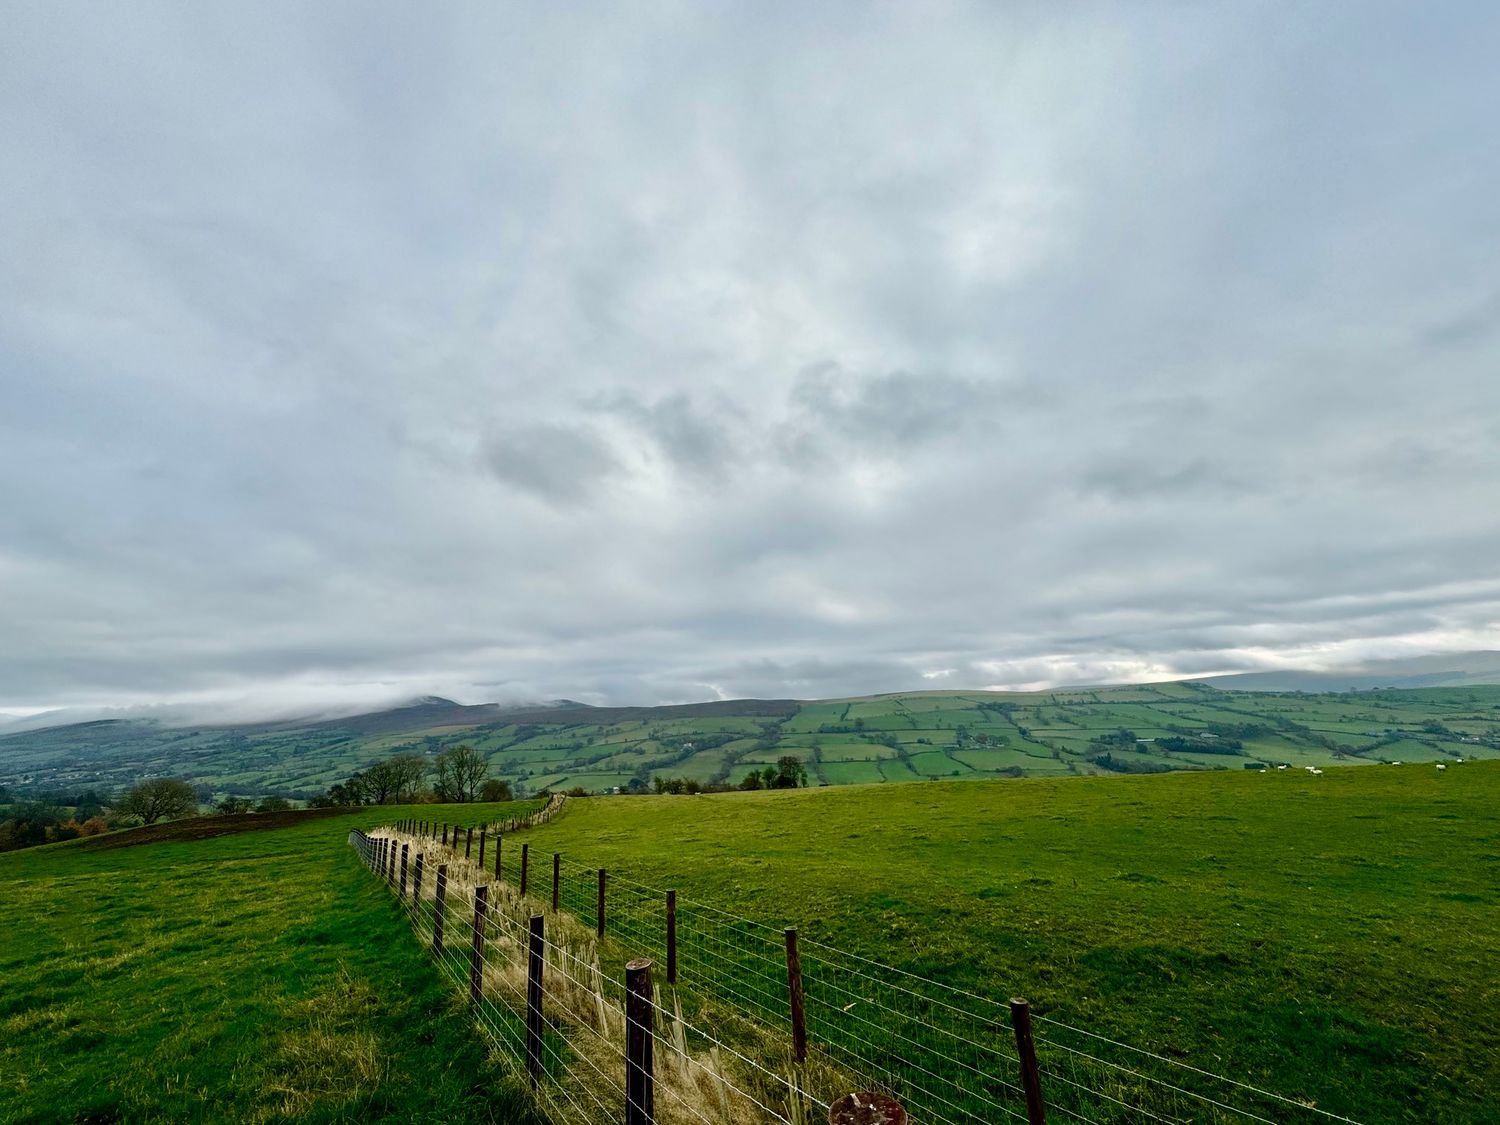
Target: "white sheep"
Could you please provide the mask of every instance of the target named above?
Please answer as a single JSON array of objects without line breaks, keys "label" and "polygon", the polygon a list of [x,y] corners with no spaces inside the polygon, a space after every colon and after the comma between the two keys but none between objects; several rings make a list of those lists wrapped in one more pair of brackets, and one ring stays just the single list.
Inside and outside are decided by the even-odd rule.
[{"label": "white sheep", "polygon": [[1446,769],[1446,765],[1442,763],[1438,763],[1436,766],[1437,770],[1442,771]]}]

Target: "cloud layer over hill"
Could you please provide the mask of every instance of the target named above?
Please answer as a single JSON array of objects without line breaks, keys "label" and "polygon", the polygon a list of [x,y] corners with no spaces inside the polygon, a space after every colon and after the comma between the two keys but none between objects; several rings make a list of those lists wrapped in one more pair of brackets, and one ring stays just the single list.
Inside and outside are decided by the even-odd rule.
[{"label": "cloud layer over hill", "polygon": [[1028,10],[978,5],[865,12],[801,5],[568,9],[461,3],[443,9],[34,5],[8,10],[0,50],[0,632],[0,708],[251,698],[285,708],[335,697],[373,704],[432,690],[464,700],[632,702],[1101,680],[1341,662],[1498,646],[1500,537],[1500,213],[1493,200],[1500,16],[1489,6],[1348,5]]}]

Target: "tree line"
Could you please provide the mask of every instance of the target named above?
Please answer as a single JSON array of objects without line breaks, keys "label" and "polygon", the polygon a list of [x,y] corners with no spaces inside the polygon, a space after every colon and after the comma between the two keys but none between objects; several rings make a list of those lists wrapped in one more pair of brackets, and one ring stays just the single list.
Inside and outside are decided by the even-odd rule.
[{"label": "tree line", "polygon": [[446,750],[430,759],[418,754],[403,753],[373,764],[311,799],[308,804],[313,807],[332,807],[435,802],[440,803],[503,802],[515,798],[511,785],[503,779],[488,777],[489,765],[482,753],[466,743]]}]

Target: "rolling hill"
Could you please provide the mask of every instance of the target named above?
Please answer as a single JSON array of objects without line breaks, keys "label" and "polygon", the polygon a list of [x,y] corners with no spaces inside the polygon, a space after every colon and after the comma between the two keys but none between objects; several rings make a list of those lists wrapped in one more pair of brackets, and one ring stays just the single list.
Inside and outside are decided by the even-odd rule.
[{"label": "rolling hill", "polygon": [[812,785],[1252,768],[1276,765],[1321,767],[1500,756],[1500,687],[1420,688],[1349,693],[1245,692],[1186,682],[1033,692],[923,692],[829,700],[736,700],[661,707],[592,707],[571,701],[509,709],[429,697],[409,706],[342,718],[227,726],[170,726],[158,720],[110,719],[0,735],[0,783],[15,794],[114,787],[148,776],[177,775],[215,794],[309,798],[374,761],[401,752],[430,756],[464,742],[484,753],[492,773],[532,793],[551,788],[606,792],[648,784],[656,776],[730,785],[788,755],[802,761]]}]

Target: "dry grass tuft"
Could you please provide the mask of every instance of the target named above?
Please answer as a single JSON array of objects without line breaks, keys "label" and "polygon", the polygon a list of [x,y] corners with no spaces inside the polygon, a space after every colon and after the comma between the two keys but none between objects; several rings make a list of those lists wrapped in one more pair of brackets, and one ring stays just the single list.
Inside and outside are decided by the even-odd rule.
[{"label": "dry grass tuft", "polygon": [[264,1088],[266,1099],[251,1120],[258,1122],[303,1117],[315,1108],[325,1113],[349,1106],[377,1088],[385,1077],[386,1064],[376,1035],[366,1029],[366,1015],[379,999],[368,985],[353,979],[341,966],[336,986],[318,996],[289,1005],[285,1014],[290,1028],[282,1038]]}]

